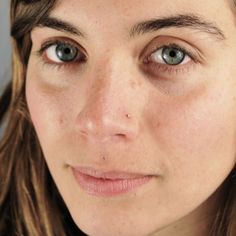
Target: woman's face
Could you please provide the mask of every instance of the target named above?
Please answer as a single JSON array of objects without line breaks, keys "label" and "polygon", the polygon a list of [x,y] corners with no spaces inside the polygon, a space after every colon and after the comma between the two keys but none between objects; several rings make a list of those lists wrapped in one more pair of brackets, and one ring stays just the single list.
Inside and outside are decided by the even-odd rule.
[{"label": "woman's face", "polygon": [[[168,235],[192,232],[198,235],[210,213],[218,188],[235,165],[236,129],[236,69],[235,65],[236,45],[236,31],[232,9],[228,1],[199,0],[195,1],[181,0],[148,0],[144,1],[101,0],[94,1],[80,0],[60,0],[49,16],[51,20],[43,19],[39,26],[32,31],[33,46],[28,65],[26,89],[28,104],[33,123],[37,133],[51,174],[75,222],[83,231],[92,236],[121,236]],[[97,176],[84,179],[82,174],[76,177],[73,167],[91,168],[97,171]],[[116,172],[137,173],[148,180],[140,185],[128,176]]]}]

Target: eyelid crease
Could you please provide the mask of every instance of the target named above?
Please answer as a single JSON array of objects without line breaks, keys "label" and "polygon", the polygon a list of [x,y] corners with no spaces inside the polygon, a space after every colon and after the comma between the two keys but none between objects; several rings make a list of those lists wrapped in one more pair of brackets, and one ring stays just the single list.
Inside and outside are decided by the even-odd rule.
[{"label": "eyelid crease", "polygon": [[[159,76],[161,72],[162,73],[169,74],[169,76],[173,76],[174,73],[177,77],[178,74],[183,74],[190,71],[190,69],[199,64],[201,64],[201,60],[198,55],[198,54],[193,52],[189,50],[185,47],[175,43],[168,43],[161,46],[156,46],[154,50],[152,48],[152,50],[144,60],[144,67],[145,71],[148,70],[147,72],[149,76],[153,77]],[[163,63],[163,64],[155,62],[152,59],[152,54],[156,52],[161,49],[163,49],[166,47],[172,47],[179,50],[183,51],[185,54],[191,58],[190,62],[184,64],[170,65]],[[150,72],[150,70],[151,69],[147,69],[148,66],[152,68]]]},{"label": "eyelid crease", "polygon": [[49,39],[44,41],[45,42],[41,43],[41,49],[39,51],[41,54],[48,48],[53,45],[68,44],[78,49],[78,52],[84,55],[85,59],[86,57],[87,59],[88,55],[84,47],[82,46],[74,40],[73,39],[69,39],[66,37],[53,37]]},{"label": "eyelid crease", "polygon": [[141,57],[144,58],[144,56],[142,55],[149,54],[150,54],[156,51],[156,50],[166,46],[169,47],[169,46],[178,48],[188,53],[192,60],[193,59],[196,63],[198,62],[204,65],[207,65],[208,63],[205,53],[207,51],[203,51],[201,47],[192,39],[192,40],[186,38],[186,35],[184,38],[174,35],[169,34],[165,34],[163,35],[158,35],[155,37],[150,41],[151,47],[147,46],[143,49]]},{"label": "eyelid crease", "polygon": [[[161,49],[168,48],[174,48],[181,51],[191,59],[196,64],[201,62],[201,57],[200,59],[198,53],[196,53],[190,50],[185,47],[175,43],[169,43],[161,46],[158,46],[153,49],[152,50],[150,54],[149,52],[149,56],[145,57],[144,62],[146,64],[151,63],[155,64],[156,63],[151,60],[153,54]],[[181,64],[177,65],[170,65],[166,64],[166,66],[172,67],[181,66]],[[158,64],[157,62],[156,64]],[[164,62],[163,64],[165,64]]]}]

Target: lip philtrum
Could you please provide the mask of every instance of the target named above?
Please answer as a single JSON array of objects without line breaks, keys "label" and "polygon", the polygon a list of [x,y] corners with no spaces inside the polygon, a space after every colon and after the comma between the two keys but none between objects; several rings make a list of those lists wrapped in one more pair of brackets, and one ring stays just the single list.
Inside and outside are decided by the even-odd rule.
[{"label": "lip philtrum", "polygon": [[112,171],[106,172],[101,172],[96,170],[92,168],[82,167],[73,168],[73,173],[77,182],[83,190],[92,195],[106,197],[118,195],[132,190],[148,182],[153,176],[147,175],[133,174],[129,173]]}]

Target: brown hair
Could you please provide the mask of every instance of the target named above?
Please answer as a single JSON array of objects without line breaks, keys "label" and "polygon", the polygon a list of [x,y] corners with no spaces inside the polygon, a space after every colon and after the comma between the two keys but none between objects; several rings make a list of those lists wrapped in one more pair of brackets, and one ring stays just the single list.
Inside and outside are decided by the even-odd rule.
[{"label": "brown hair", "polygon": [[13,79],[6,89],[0,100],[0,122],[6,124],[5,132],[0,143],[0,217],[0,236],[14,236],[18,235],[31,236],[56,236],[79,235],[79,230],[73,221],[54,183],[47,167],[34,129],[29,114],[26,102],[25,91],[25,79],[27,64],[31,48],[30,32],[35,26],[41,18],[48,14],[55,4],[54,0],[43,0],[38,1],[34,0],[13,0],[11,3],[11,30],[13,49]]},{"label": "brown hair", "polygon": [[[69,212],[54,183],[46,164],[36,133],[32,124],[27,106],[25,92],[25,82],[26,70],[31,47],[30,31],[36,26],[40,19],[49,13],[57,2],[54,0],[11,0],[11,30],[13,50],[12,62],[13,64],[13,77],[11,83],[9,83],[0,99],[0,124],[6,126],[4,134],[1,139],[0,146],[0,219],[0,236],[16,236],[20,235],[29,236],[70,236],[81,235],[80,231],[72,219]],[[235,170],[233,170],[224,183],[225,189],[225,197],[219,207],[212,226],[210,235],[215,236],[236,236],[236,179],[234,175]]]}]

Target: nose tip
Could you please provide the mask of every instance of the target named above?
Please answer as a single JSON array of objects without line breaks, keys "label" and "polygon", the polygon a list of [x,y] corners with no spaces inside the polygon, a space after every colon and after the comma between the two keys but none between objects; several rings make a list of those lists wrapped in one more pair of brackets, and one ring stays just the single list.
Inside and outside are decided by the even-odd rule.
[{"label": "nose tip", "polygon": [[93,115],[86,112],[81,112],[77,118],[77,126],[79,130],[80,134],[88,139],[101,142],[105,142],[111,140],[132,140],[137,136],[138,132],[138,127],[136,122],[129,113],[125,113],[122,115],[111,115],[99,114],[93,113]]}]

